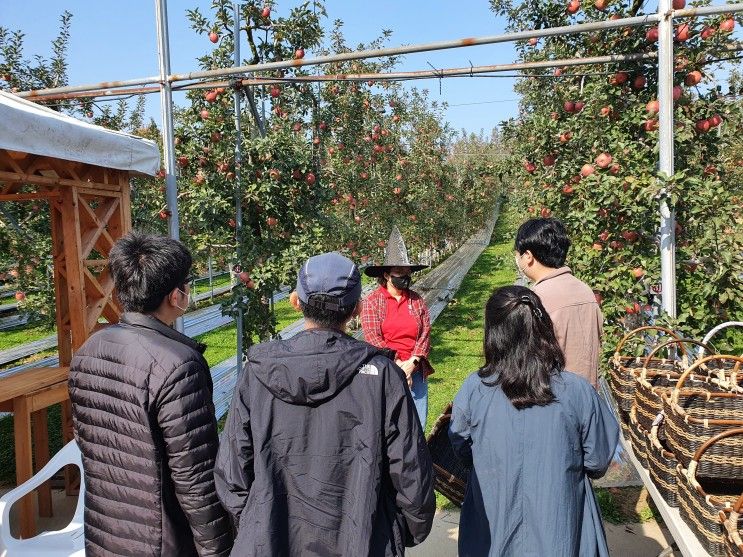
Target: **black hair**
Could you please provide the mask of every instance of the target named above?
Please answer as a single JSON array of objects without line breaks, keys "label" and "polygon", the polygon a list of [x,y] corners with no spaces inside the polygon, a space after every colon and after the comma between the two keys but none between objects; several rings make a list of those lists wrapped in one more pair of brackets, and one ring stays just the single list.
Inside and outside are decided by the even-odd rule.
[{"label": "black hair", "polygon": [[181,242],[164,236],[152,235],[135,232],[130,232],[118,240],[109,253],[109,268],[114,281],[118,298],[125,311],[147,313],[154,311],[160,306],[166,296],[177,287],[184,290],[192,263],[192,258],[188,250]]},{"label": "black hair", "polygon": [[529,250],[538,262],[550,268],[558,268],[564,265],[570,244],[564,225],[556,218],[535,218],[522,223],[517,232],[515,242],[515,249],[520,255]]},{"label": "black hair", "polygon": [[356,306],[356,304],[350,307],[338,306],[337,310],[324,307],[324,302],[329,302],[336,306],[337,304],[334,297],[323,294],[313,294],[309,296],[308,303],[299,301],[300,308],[306,320],[310,321],[322,328],[337,329],[341,329],[351,317]]},{"label": "black hair", "polygon": [[483,379],[493,377],[492,381],[483,383],[490,386],[499,385],[507,397],[517,409],[547,405],[555,400],[550,384],[550,377],[564,369],[565,359],[555,335],[552,322],[538,296],[529,289],[521,286],[506,286],[495,291],[486,303],[484,343],[485,364],[477,373]]},{"label": "black hair", "polygon": [[384,274],[383,274],[376,278],[378,284],[381,286],[382,286],[386,287],[387,285],[388,280],[384,277]]}]

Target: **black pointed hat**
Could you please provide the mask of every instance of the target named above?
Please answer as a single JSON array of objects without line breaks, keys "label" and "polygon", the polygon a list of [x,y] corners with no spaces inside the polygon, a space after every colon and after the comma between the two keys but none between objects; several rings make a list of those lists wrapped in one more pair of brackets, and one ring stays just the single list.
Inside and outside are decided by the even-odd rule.
[{"label": "black pointed hat", "polygon": [[392,230],[385,249],[385,259],[381,265],[371,265],[366,267],[364,271],[367,276],[374,277],[382,276],[386,272],[393,267],[408,267],[413,272],[427,268],[429,265],[411,264],[403,238],[397,226],[394,226]]}]

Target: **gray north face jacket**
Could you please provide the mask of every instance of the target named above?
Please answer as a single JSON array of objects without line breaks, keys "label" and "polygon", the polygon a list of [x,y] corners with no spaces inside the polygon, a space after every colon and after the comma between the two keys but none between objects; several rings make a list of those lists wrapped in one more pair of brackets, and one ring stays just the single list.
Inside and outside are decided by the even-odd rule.
[{"label": "gray north face jacket", "polygon": [[85,498],[85,523],[86,553],[87,557],[116,555],[178,557],[228,555],[232,545],[232,534],[229,519],[216,495],[213,472],[218,441],[212,394],[212,382],[208,366],[202,355],[204,347],[152,317],[136,313],[125,313],[118,324],[110,326],[92,335],[76,353],[71,364],[69,383],[76,437],[81,448],[86,485]]},{"label": "gray north face jacket", "polygon": [[431,460],[403,372],[377,348],[335,330],[311,329],[290,338],[252,346],[236,390],[221,441],[215,472],[218,493],[238,529],[233,556],[403,556],[405,547],[422,543],[431,529],[435,506]]}]

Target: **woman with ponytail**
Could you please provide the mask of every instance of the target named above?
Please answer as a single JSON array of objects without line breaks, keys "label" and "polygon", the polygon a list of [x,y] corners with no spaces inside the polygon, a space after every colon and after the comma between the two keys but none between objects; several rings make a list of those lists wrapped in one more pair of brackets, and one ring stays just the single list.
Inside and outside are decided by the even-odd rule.
[{"label": "woman with ponytail", "polygon": [[556,338],[550,318],[536,294],[524,287],[510,286],[494,291],[485,308],[484,365],[466,379],[454,401],[449,435],[456,451],[472,468],[460,519],[459,552],[460,557],[545,555],[564,556],[609,556],[600,515],[589,478],[603,477],[611,461],[618,441],[619,427],[609,408],[586,380],[564,368],[564,357]]}]

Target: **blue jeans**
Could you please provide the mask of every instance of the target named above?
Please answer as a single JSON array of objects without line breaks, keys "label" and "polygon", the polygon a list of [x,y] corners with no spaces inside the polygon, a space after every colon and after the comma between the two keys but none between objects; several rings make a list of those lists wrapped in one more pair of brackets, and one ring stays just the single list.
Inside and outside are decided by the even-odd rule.
[{"label": "blue jeans", "polygon": [[425,433],[428,407],[428,384],[421,371],[415,371],[412,376],[412,382],[411,393],[421,425]]}]

